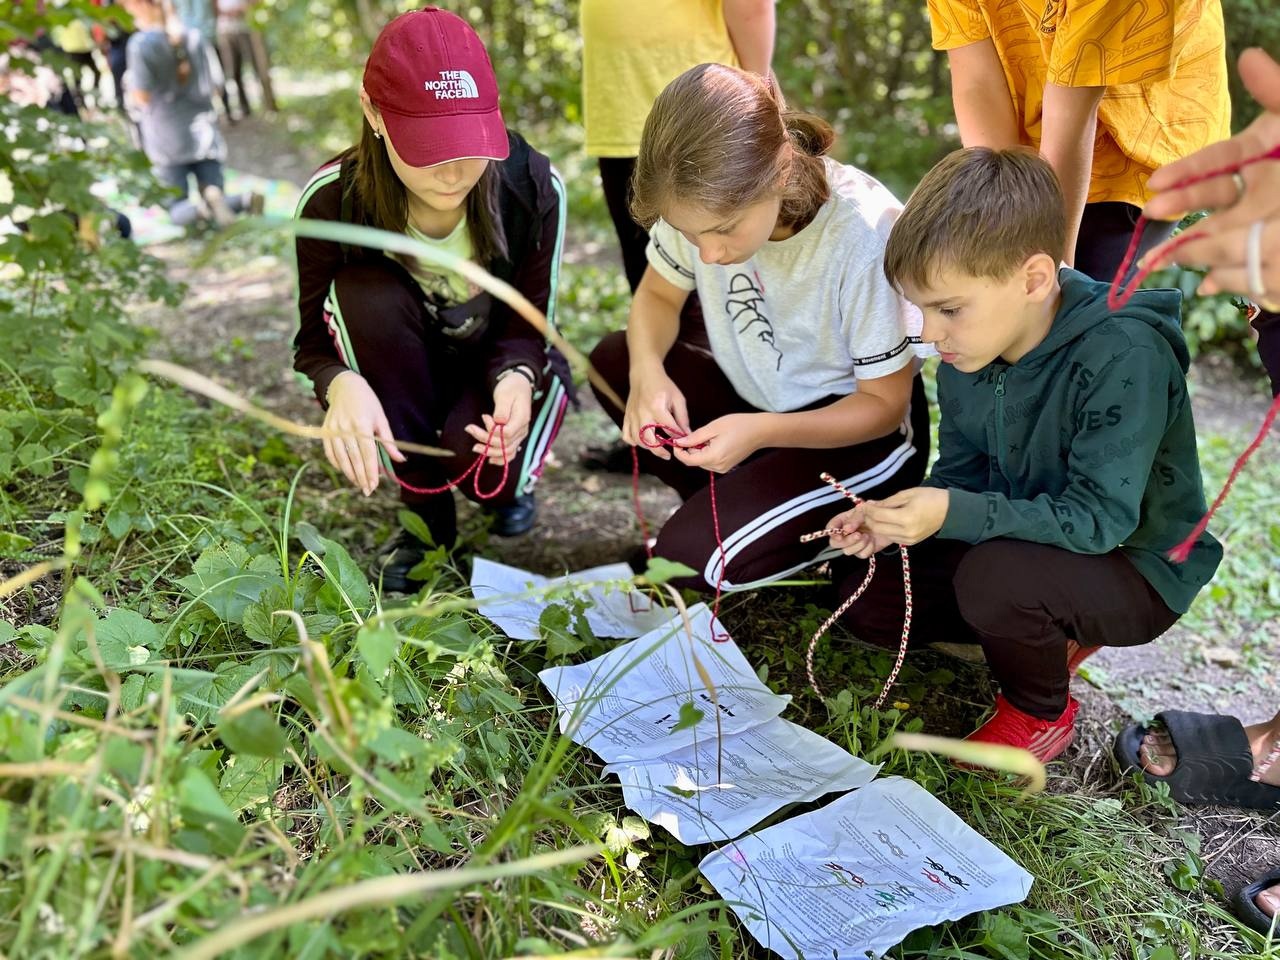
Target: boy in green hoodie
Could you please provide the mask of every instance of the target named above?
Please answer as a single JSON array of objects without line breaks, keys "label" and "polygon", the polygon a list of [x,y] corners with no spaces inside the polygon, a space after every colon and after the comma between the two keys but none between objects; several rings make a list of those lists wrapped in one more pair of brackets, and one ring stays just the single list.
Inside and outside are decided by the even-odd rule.
[{"label": "boy in green hoodie", "polygon": [[[1108,311],[1106,285],[1060,265],[1067,235],[1062,192],[1050,166],[1029,150],[972,148],[950,154],[922,179],[893,228],[885,253],[885,274],[924,314],[923,340],[938,348],[939,457],[926,483],[835,517],[832,545],[848,555],[836,562],[836,584],[843,600],[861,583],[870,554],[896,544],[911,545],[915,642],[980,642],[1001,689],[992,717],[968,739],[1024,747],[1046,762],[1060,754],[1073,740],[1078,702],[1069,695],[1070,674],[1096,647],[1138,645],[1158,637],[1182,615],[1221,561],[1221,546],[1205,532],[1183,565],[1168,560],[1166,552],[1186,537],[1205,510],[1193,419],[1185,381],[1189,356],[1180,328],[1180,293],[1175,290],[1141,290],[1121,311]],[[900,578],[881,574],[845,616],[848,626],[864,641],[895,647],[901,633],[903,590]]]}]

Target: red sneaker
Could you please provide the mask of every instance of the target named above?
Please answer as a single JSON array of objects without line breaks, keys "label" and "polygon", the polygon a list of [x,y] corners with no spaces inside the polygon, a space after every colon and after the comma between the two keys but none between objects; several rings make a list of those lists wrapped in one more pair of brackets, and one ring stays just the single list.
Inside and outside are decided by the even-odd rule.
[{"label": "red sneaker", "polygon": [[1079,707],[1078,701],[1071,697],[1066,708],[1056,721],[1047,721],[1023,712],[1012,705],[1001,695],[997,695],[994,714],[977,730],[965,739],[972,741],[1006,745],[1027,749],[1043,762],[1047,763],[1060,755],[1072,743],[1075,734],[1074,723]]},{"label": "red sneaker", "polygon": [[1081,664],[1089,657],[1102,648],[1098,646],[1084,646],[1072,639],[1067,640],[1067,668],[1070,676],[1075,676]]}]

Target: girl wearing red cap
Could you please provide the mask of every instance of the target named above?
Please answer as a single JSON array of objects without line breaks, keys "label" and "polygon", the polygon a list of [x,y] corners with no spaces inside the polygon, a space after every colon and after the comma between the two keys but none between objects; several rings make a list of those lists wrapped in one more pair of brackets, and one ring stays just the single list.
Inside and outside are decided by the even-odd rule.
[{"label": "girl wearing red cap", "polygon": [[[564,360],[535,329],[508,307],[454,273],[372,249],[301,237],[297,242],[300,328],[295,340],[295,368],[310,379],[325,410],[325,428],[371,435],[380,440],[325,440],[326,457],[367,496],[385,471],[413,488],[439,488],[482,453],[487,461],[460,492],[493,510],[495,532],[506,537],[526,532],[534,522],[533,489],[567,403],[571,381]],[[420,242],[474,261],[512,285],[553,320],[564,227],[565,191],[549,160],[504,126],[493,68],[480,39],[463,19],[434,7],[400,15],[380,33],[366,65],[360,97],[365,117],[360,141],[316,173],[299,201],[298,216],[366,225],[407,234]],[[379,551],[377,569],[386,590],[410,590],[408,573],[422,558],[424,545],[402,530]],[[452,494],[418,494],[401,486],[400,499],[426,522],[437,544],[451,546],[457,535]],[[445,447],[456,454],[448,459],[401,453],[392,437]]]},{"label": "girl wearing red cap", "polygon": [[[686,501],[657,537],[654,554],[695,568],[687,587],[741,589],[788,575],[823,558],[824,546],[801,544],[799,535],[822,528],[842,496],[819,478],[825,470],[862,496],[883,497],[922,480],[928,452],[928,415],[907,326],[920,317],[886,281],[880,266],[888,230],[902,207],[885,187],[861,171],[826,158],[834,132],[819,118],[788,111],[775,85],[751,72],[705,63],[682,74],[657,97],[645,125],[632,183],[632,214],[651,229],[646,272],[636,290],[626,332],[607,336],[590,355],[595,368],[626,401],[625,414],[602,400],[629,444],[653,445],[656,425],[675,445],[642,451],[644,468],[677,490]],[[702,304],[710,351],[679,339],[679,312],[694,291]]]}]

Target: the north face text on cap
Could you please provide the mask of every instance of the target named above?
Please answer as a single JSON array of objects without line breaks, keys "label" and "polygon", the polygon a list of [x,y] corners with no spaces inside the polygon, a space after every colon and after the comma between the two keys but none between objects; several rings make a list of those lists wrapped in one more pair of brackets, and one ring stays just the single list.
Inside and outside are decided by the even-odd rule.
[{"label": "the north face text on cap", "polygon": [[428,80],[424,82],[424,89],[429,92],[433,92],[437,100],[468,99],[478,99],[479,95],[476,83],[470,72],[463,70],[444,70],[439,73],[440,80]]}]

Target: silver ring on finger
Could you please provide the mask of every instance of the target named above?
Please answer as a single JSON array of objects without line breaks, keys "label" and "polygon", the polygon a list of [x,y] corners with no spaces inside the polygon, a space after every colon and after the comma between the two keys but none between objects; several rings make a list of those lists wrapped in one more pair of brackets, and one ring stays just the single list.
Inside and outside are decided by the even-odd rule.
[{"label": "silver ring on finger", "polygon": [[1238,205],[1244,198],[1247,188],[1247,184],[1241,171],[1237,170],[1232,172],[1232,181],[1236,190],[1236,195],[1234,200],[1224,209],[1229,209]]},{"label": "silver ring on finger", "polygon": [[1252,223],[1249,229],[1246,242],[1246,280],[1249,296],[1256,301],[1261,301],[1267,299],[1267,291],[1262,269],[1262,235],[1266,223],[1260,219]]}]

